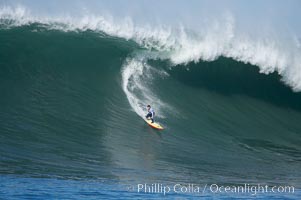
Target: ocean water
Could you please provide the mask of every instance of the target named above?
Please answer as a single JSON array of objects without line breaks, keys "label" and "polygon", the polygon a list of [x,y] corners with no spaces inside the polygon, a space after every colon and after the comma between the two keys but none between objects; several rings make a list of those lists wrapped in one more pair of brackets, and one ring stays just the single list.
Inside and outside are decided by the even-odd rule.
[{"label": "ocean water", "polygon": [[[5,199],[183,199],[248,199],[252,198],[267,199],[300,199],[301,161],[301,97],[300,48],[279,55],[277,46],[244,44],[250,49],[241,47],[242,41],[224,39],[212,44],[207,37],[194,46],[196,38],[190,39],[196,33],[137,28],[124,30],[130,27],[114,26],[103,18],[86,19],[78,23],[57,19],[37,19],[20,8],[14,9],[5,6],[0,14],[0,198]],[[162,132],[150,128],[142,119],[146,112],[146,104],[151,104],[156,112],[156,120],[166,128]],[[233,188],[240,186],[249,189],[243,192],[225,191],[226,186]],[[249,187],[268,185],[268,192],[257,192]],[[294,191],[284,191],[285,186],[294,186]],[[277,187],[277,192],[271,191],[273,186]],[[221,190],[216,190],[217,184]]]}]

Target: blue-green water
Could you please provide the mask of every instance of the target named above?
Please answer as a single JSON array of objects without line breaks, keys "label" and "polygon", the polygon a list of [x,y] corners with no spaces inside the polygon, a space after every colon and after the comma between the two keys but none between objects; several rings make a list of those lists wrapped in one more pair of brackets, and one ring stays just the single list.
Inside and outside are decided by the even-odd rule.
[{"label": "blue-green water", "polygon": [[[175,198],[247,198],[252,198],[251,194],[220,193],[214,194],[207,188],[204,193],[179,193],[171,192],[166,195],[161,194],[137,192],[137,184],[149,184],[160,183],[165,185],[184,184],[197,184],[202,187],[208,184],[233,185],[246,184],[277,186],[295,186],[295,193],[269,193],[259,194],[255,197],[266,199],[296,199],[300,198],[301,162],[301,94],[293,91],[280,81],[280,76],[275,73],[268,75],[260,74],[258,67],[222,57],[214,61],[191,63],[175,66],[167,59],[159,59],[150,52],[133,41],[109,36],[103,33],[91,31],[70,31],[50,30],[38,24],[32,24],[8,28],[3,26],[0,30],[0,181],[0,198],[7,199],[86,199]],[[157,114],[157,119],[166,129],[160,132],[150,128],[140,117],[146,104],[152,104]]]}]

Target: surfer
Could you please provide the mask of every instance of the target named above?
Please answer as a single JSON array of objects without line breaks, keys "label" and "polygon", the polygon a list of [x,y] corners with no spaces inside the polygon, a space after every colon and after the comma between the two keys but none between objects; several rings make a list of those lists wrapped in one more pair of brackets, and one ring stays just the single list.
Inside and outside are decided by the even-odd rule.
[{"label": "surfer", "polygon": [[150,105],[147,105],[147,109],[148,113],[146,116],[147,120],[149,118],[153,121],[150,123],[154,123],[154,119],[155,113],[153,109],[152,109]]}]

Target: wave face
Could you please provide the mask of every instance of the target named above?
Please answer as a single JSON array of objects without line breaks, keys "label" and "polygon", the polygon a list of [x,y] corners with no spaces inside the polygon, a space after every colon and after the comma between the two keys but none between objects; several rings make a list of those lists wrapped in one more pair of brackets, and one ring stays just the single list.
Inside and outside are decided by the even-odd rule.
[{"label": "wave face", "polygon": [[[184,27],[154,27],[150,25],[137,25],[129,19],[118,21],[98,15],[75,18],[69,17],[38,16],[23,7],[6,7],[0,9],[0,156],[0,176],[20,177],[20,183],[50,180],[54,185],[58,184],[69,195],[68,187],[83,183],[102,188],[109,198],[115,185],[134,184],[141,182],[184,183],[188,180],[192,183],[246,183],[288,184],[300,187],[301,147],[301,121],[300,66],[300,47],[288,39],[286,45],[274,38],[261,40],[236,33],[235,17],[227,13],[222,22],[217,22],[201,33]],[[152,104],[157,114],[156,118],[165,128],[164,132],[159,133],[149,128],[142,119],[145,114],[146,104]],[[5,181],[15,183],[16,179],[9,177]]]},{"label": "wave face", "polygon": [[7,27],[38,23],[46,25],[50,29],[69,31],[81,31],[90,30],[98,32],[103,32],[109,35],[118,37],[134,41],[146,49],[159,51],[159,54],[162,59],[169,59],[174,65],[181,64],[186,64],[190,62],[209,61],[215,60],[221,56],[258,66],[261,73],[269,74],[275,72],[281,75],[282,81],[288,85],[295,91],[301,91],[301,63],[300,34],[294,32],[290,29],[286,30],[291,34],[283,36],[284,29],[274,30],[268,27],[260,28],[260,34],[256,33],[257,30],[252,33],[240,30],[240,23],[231,12],[226,12],[217,19],[207,19],[198,23],[200,28],[193,28],[184,25],[170,26],[165,25],[159,26],[148,24],[140,25],[141,23],[136,24],[130,17],[120,20],[107,15],[84,14],[75,16],[66,14],[62,15],[41,15],[37,14],[23,6],[5,6],[0,9],[0,14],[1,24]]}]

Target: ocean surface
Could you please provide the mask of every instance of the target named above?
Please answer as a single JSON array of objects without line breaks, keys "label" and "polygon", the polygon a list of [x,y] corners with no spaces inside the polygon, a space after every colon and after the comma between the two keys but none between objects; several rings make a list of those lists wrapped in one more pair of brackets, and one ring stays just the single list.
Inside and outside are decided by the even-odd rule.
[{"label": "ocean surface", "polygon": [[[179,199],[301,199],[301,94],[298,79],[293,79],[293,74],[300,75],[300,71],[282,73],[286,70],[276,70],[266,75],[260,62],[247,61],[228,52],[213,58],[195,60],[175,47],[162,44],[157,40],[150,42],[146,39],[154,39],[153,35],[146,38],[126,37],[103,30],[88,28],[68,27],[59,23],[43,23],[39,21],[22,22],[2,14],[0,32],[0,199],[160,199],[164,198]],[[294,186],[294,192],[245,192],[241,193],[212,191],[215,185],[235,187],[243,184],[252,185],[264,185],[281,187]],[[161,132],[148,127],[143,119],[147,104],[151,104],[156,113],[156,120],[166,128]],[[154,185],[170,187],[171,191],[165,194],[160,190],[138,191],[140,184]],[[202,191],[173,191],[175,184],[187,187],[191,184],[198,186]]]}]

